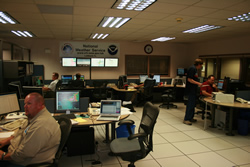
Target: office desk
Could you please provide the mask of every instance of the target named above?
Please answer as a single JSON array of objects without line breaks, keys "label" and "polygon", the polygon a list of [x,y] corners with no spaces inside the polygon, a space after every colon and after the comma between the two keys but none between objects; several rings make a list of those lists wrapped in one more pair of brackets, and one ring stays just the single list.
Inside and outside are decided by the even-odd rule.
[{"label": "office desk", "polygon": [[229,107],[229,132],[225,134],[231,136],[235,135],[232,133],[233,119],[233,112],[236,111],[241,108],[244,109],[250,109],[250,105],[249,105],[245,103],[243,104],[238,102],[230,103],[222,103],[216,102],[210,98],[204,98],[204,101],[210,105],[211,105],[212,118],[211,123],[211,127],[213,128],[215,127],[214,122],[215,124],[215,110],[217,106],[220,106]]},{"label": "office desk", "polygon": [[112,87],[112,97],[110,98],[114,99],[118,99],[124,101],[131,101],[132,96],[137,92],[137,89],[134,89],[134,88],[126,90],[127,89],[120,89],[116,87]]}]

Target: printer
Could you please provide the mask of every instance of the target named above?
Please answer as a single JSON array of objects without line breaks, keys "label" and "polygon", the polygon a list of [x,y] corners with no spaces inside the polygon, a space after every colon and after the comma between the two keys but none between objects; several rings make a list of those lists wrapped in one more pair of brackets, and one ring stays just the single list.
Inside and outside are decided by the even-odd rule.
[{"label": "printer", "polygon": [[234,95],[232,94],[225,94],[221,92],[212,92],[212,99],[216,101],[216,102],[223,103],[234,103]]}]

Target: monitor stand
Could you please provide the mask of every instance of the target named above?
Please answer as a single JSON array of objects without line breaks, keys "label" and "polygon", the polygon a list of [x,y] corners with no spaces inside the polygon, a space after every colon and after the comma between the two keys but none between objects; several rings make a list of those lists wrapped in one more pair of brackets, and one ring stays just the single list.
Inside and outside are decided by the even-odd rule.
[{"label": "monitor stand", "polygon": [[67,109],[66,112],[66,114],[70,114],[70,110]]}]

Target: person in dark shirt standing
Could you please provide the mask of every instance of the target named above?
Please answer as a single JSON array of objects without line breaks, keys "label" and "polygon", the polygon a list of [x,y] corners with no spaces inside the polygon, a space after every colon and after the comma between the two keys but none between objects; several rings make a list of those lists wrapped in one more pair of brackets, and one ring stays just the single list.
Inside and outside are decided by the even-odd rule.
[{"label": "person in dark shirt standing", "polygon": [[187,104],[186,107],[186,111],[183,123],[188,125],[192,125],[192,122],[196,122],[197,120],[193,118],[194,116],[196,101],[197,91],[197,87],[203,85],[199,82],[198,81],[198,77],[197,70],[201,69],[203,64],[203,61],[200,59],[196,59],[193,65],[188,69],[187,73],[186,86],[185,93],[188,98]]}]

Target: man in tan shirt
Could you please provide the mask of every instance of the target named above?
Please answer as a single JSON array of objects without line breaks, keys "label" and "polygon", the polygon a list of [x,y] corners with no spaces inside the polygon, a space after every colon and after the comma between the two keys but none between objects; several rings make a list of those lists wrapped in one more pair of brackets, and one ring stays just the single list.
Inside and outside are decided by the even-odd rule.
[{"label": "man in tan shirt", "polygon": [[46,108],[44,104],[44,99],[40,94],[36,93],[32,93],[27,95],[24,102],[25,113],[28,118],[27,122],[23,124],[23,126],[12,136],[4,140],[0,141],[0,148],[5,147],[3,146],[9,145],[8,152],[3,152],[5,151],[0,150],[0,166],[16,166],[13,164],[25,166],[31,164],[41,163],[46,162],[52,163],[59,146],[61,137],[61,133],[59,125],[51,115]]}]

